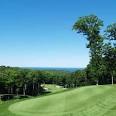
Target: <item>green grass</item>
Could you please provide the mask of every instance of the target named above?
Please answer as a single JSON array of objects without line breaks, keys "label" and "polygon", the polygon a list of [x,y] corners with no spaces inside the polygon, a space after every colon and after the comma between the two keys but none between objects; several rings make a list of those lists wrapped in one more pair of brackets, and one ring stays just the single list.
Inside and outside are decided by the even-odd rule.
[{"label": "green grass", "polygon": [[[16,100],[11,100],[4,102],[0,100],[0,116],[20,116],[18,115],[17,115],[8,110],[9,106],[13,104],[24,100],[25,99],[20,99],[22,100],[18,99]],[[48,90],[51,92],[48,94],[42,95],[37,98],[39,98],[45,96],[49,96],[50,95],[59,93],[64,91],[67,90],[61,87],[60,88],[55,85],[51,84],[45,84],[45,87],[49,89]],[[33,97],[36,98],[38,97]],[[30,97],[29,99],[31,99]]]},{"label": "green grass", "polygon": [[14,103],[21,101],[22,100],[12,100],[4,102],[0,101],[0,116],[18,116],[15,114],[11,113],[8,109],[9,106]]},{"label": "green grass", "polygon": [[[110,85],[106,86],[93,86],[83,87],[76,89],[55,94],[54,94],[48,96],[44,96],[39,98],[35,98],[27,100],[20,102],[9,105],[8,111],[9,109],[9,113],[8,115],[1,115],[0,113],[0,116],[115,116],[116,114],[116,86],[113,86]],[[10,112],[12,112],[12,115],[9,115],[11,114]]]}]

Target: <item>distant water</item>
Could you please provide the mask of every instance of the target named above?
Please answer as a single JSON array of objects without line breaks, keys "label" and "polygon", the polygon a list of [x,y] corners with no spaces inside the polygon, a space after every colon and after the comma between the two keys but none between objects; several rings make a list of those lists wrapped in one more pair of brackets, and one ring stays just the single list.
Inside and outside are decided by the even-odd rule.
[{"label": "distant water", "polygon": [[50,67],[23,67],[27,69],[38,70],[45,70],[43,71],[47,70],[48,71],[53,71],[51,70],[56,71],[61,71],[72,72],[76,72],[74,71],[85,69],[83,68],[64,68]]}]

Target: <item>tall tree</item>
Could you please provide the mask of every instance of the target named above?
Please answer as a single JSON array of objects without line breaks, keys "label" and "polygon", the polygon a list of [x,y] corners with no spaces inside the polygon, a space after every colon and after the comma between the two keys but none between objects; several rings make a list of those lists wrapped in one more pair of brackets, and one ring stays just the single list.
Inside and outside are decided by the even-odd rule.
[{"label": "tall tree", "polygon": [[[90,48],[90,58],[91,56],[90,63],[91,65],[93,70],[92,70],[95,76],[95,77],[99,77],[99,73],[101,69],[102,59],[102,50],[103,42],[103,38],[100,34],[100,29],[103,25],[103,21],[98,18],[98,17],[94,15],[90,15],[88,16],[80,17],[76,22],[73,27],[73,31],[74,29],[77,33],[81,33],[86,36],[86,37],[88,41],[87,49],[88,48]],[[95,79],[97,79],[96,82],[98,85],[98,78]]]},{"label": "tall tree", "polygon": [[116,71],[116,23],[114,23],[108,26],[107,27],[106,31],[105,32],[106,40],[109,40],[107,44],[105,44],[105,52],[104,52],[106,64],[107,64],[107,68],[111,75],[112,85],[114,84],[114,74]]}]

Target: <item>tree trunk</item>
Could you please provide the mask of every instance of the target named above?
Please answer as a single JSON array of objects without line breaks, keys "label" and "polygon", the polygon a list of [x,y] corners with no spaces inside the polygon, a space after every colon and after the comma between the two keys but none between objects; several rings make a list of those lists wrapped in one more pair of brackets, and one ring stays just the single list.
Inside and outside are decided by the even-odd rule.
[{"label": "tree trunk", "polygon": [[24,84],[23,93],[24,97],[26,94],[26,84]]},{"label": "tree trunk", "polygon": [[35,88],[34,82],[33,85],[33,92]]},{"label": "tree trunk", "polygon": [[40,86],[38,82],[38,96],[39,94],[39,86]]},{"label": "tree trunk", "polygon": [[114,78],[112,73],[112,86],[114,83]]},{"label": "tree trunk", "polygon": [[16,94],[18,97],[19,93],[19,88],[17,88],[16,90]]},{"label": "tree trunk", "polygon": [[13,93],[13,87],[11,87],[10,92],[12,95]]}]

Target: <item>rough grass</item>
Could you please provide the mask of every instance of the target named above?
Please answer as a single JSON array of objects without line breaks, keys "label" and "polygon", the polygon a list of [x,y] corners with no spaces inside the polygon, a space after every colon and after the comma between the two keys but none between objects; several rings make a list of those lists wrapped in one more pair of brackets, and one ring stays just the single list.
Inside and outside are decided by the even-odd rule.
[{"label": "rough grass", "polygon": [[[15,103],[9,106],[9,111],[13,113],[15,115],[12,115],[12,116],[50,116],[116,116],[116,86],[112,86],[108,85],[109,86],[95,86],[83,87],[69,91],[64,92],[47,96],[32,99],[23,101],[21,102]],[[6,116],[11,116],[9,115],[3,115]],[[2,116],[1,114],[0,116]]]},{"label": "rough grass", "polygon": [[12,104],[17,102],[21,100],[12,100],[4,102],[0,101],[0,116],[16,116],[18,115],[14,114],[8,110],[8,107]]}]

